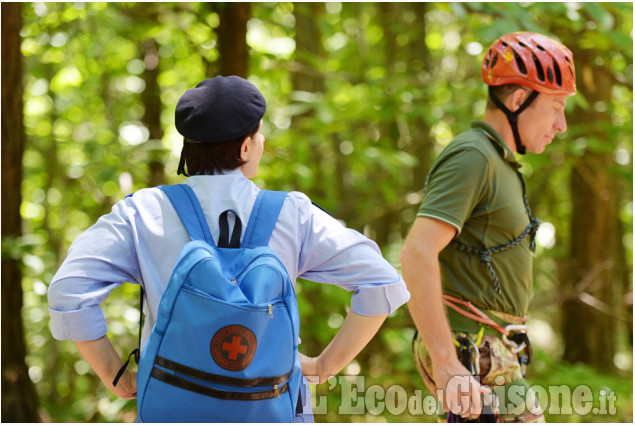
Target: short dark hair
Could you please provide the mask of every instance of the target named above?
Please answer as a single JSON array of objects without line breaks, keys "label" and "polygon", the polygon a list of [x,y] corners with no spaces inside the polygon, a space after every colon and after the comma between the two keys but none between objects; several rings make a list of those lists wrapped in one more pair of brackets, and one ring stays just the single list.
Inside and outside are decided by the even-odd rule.
[{"label": "short dark hair", "polygon": [[257,132],[260,126],[260,121],[253,130],[244,136],[230,141],[219,143],[203,143],[195,141],[184,141],[182,156],[185,160],[187,167],[187,171],[183,168],[182,172],[185,176],[196,175],[211,175],[236,169],[246,163],[241,158],[241,147],[245,139],[249,137],[253,137]]},{"label": "short dark hair", "polygon": [[[514,92],[519,89],[523,89],[527,94],[530,94],[532,90],[531,88],[518,84],[503,84],[505,85],[494,86],[490,86],[491,92],[498,99],[503,102]],[[494,110],[498,109],[489,96],[488,95],[487,110]]]}]

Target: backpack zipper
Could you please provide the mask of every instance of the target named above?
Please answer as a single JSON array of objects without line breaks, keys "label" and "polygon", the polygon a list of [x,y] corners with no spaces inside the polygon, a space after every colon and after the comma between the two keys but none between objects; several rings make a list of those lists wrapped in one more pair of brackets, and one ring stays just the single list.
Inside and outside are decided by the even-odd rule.
[{"label": "backpack zipper", "polygon": [[[267,266],[272,267],[279,272],[286,270],[278,257],[273,254],[268,253],[264,253],[258,255],[251,260],[243,269],[238,275],[236,279],[240,277],[248,272],[253,268],[252,264],[257,260],[263,257],[269,257],[273,259],[276,266],[282,267],[282,270],[277,269],[273,264],[261,264],[257,266]],[[285,275],[281,273],[283,277]]]},{"label": "backpack zipper", "polygon": [[[272,303],[264,304],[260,304],[232,305],[232,307],[238,308],[249,311],[263,311],[266,309],[270,317],[273,318],[274,304],[277,306],[281,305],[286,307],[286,305],[283,299],[279,299],[279,300]],[[208,300],[222,304],[227,305],[227,303],[222,300],[220,300],[201,290],[186,283],[181,287],[181,290]]]},{"label": "backpack zipper", "polygon": [[[182,381],[187,381],[225,392],[234,392],[246,394],[253,393],[258,393],[264,390],[271,391],[273,396],[281,399],[281,394],[280,390],[290,383],[290,372],[287,376],[281,377],[269,377],[269,379],[286,378],[285,380],[281,381],[277,384],[268,384],[252,386],[239,383],[234,384],[228,383],[217,382],[215,378],[223,379],[223,376],[213,377],[207,378],[193,375],[189,373],[179,370],[174,370],[167,365],[159,364],[155,361],[153,369],[154,375],[161,375],[163,376],[170,375]],[[161,381],[161,376],[150,376]]]}]

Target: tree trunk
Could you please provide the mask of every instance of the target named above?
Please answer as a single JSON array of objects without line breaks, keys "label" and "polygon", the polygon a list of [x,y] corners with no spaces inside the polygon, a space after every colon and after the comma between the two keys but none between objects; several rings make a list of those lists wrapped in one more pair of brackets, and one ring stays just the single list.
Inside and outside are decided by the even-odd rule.
[{"label": "tree trunk", "polygon": [[[395,67],[396,63],[403,58],[400,54],[401,50],[397,44],[398,28],[398,18],[404,4],[383,2],[378,4],[379,18],[384,33],[383,38],[383,46],[387,70],[385,103],[382,107],[390,107],[397,112],[400,101],[396,92],[398,81],[402,76],[397,74]],[[400,223],[400,212],[389,209],[384,214],[376,216],[370,223],[372,239],[380,246],[384,246],[388,244],[390,232],[394,224]],[[386,141],[384,147],[395,150],[399,149],[400,132],[395,115],[379,122],[381,138]],[[394,179],[386,169],[378,169],[374,174],[373,178],[379,189],[379,184]],[[377,190],[377,196],[382,198],[381,206],[388,204],[382,192]]]},{"label": "tree trunk", "polygon": [[[321,41],[321,35],[316,18],[320,13],[323,5],[318,3],[295,3],[293,13],[296,20],[296,26],[295,41],[296,45],[295,54],[295,61],[297,65],[291,73],[291,79],[294,92],[324,93],[325,89],[324,76],[314,69],[313,61],[324,56]],[[323,172],[322,161],[323,156],[318,148],[322,140],[316,139],[310,131],[306,136],[309,142],[310,158],[306,163],[312,163],[312,170],[314,174],[314,181],[324,183],[326,178]],[[292,128],[303,128],[302,122],[307,118],[314,115],[314,111],[310,110],[303,114],[294,115],[292,119]],[[323,189],[326,185],[322,184],[318,187],[300,188],[312,196],[322,199],[327,195]],[[337,168],[341,170],[341,164],[336,164]]]},{"label": "tree trunk", "polygon": [[[619,275],[614,271],[619,263],[619,233],[615,225],[619,202],[618,182],[610,170],[613,163],[611,151],[587,148],[586,152],[578,158],[572,170],[570,183],[572,198],[571,233],[568,267],[564,267],[565,275],[560,277],[563,292],[573,295],[562,306],[562,330],[564,341],[564,359],[571,362],[581,362],[605,371],[614,369],[613,360],[616,349],[617,330],[619,322],[615,319],[624,313],[619,307],[622,296]],[[575,124],[585,129],[584,135],[590,143],[594,140],[601,142],[611,139],[605,129],[605,123],[611,120],[605,113],[596,112],[594,106],[599,102],[610,104],[612,82],[607,77],[611,73],[603,73],[593,69],[595,54],[587,50],[573,52],[579,74],[578,87],[590,106],[589,111],[578,108],[571,117]]]},{"label": "tree trunk", "polygon": [[[412,133],[413,135],[412,142],[407,151],[414,154],[419,161],[417,166],[413,170],[412,190],[417,191],[422,190],[432,161],[434,143],[430,136],[430,126],[426,121],[425,117],[418,114],[414,122]],[[429,50],[425,41],[426,37],[426,16],[429,6],[426,2],[410,4],[416,16],[414,23],[417,32],[416,36],[410,43],[410,58],[408,62],[411,75],[416,75],[422,71],[429,71],[432,75],[430,55]],[[421,89],[423,94],[422,98],[418,100],[418,103],[425,105],[430,102],[426,87],[430,81],[426,80],[419,83]]]},{"label": "tree trunk", "polygon": [[148,187],[154,187],[165,184],[165,173],[163,159],[166,153],[162,147],[161,140],[164,133],[161,121],[161,116],[162,104],[160,94],[160,87],[158,83],[159,70],[159,55],[157,43],[155,39],[149,39],[142,42],[142,50],[144,58],[145,69],[143,74],[143,78],[145,83],[145,88],[141,95],[141,100],[144,105],[145,111],[142,122],[149,131],[149,139],[146,143],[149,159],[149,170]]},{"label": "tree trunk", "polygon": [[[2,161],[2,203],[1,207],[2,223],[2,243],[10,245],[21,235],[21,222],[20,211],[21,199],[22,163],[25,141],[25,135],[23,121],[23,109],[22,68],[20,48],[21,10],[21,3],[2,3],[2,95],[1,141]],[[22,278],[20,259],[3,254],[2,259],[2,284],[1,288],[2,300],[2,347],[1,351],[2,363],[2,421],[7,422],[39,422],[37,395],[34,386],[29,377],[27,366],[25,362],[26,352],[21,312],[23,294],[21,284]]]},{"label": "tree trunk", "polygon": [[[295,19],[295,66],[291,71],[291,81],[294,92],[321,93],[325,92],[325,84],[324,77],[314,70],[312,64],[316,59],[323,56],[323,51],[321,47],[321,35],[316,18],[319,14],[322,4],[312,3],[294,3],[293,12]],[[309,145],[308,149],[295,150],[297,156],[296,160],[309,166],[314,174],[313,180],[321,184],[308,187],[301,187],[296,175],[293,183],[296,188],[306,193],[310,198],[317,198],[318,203],[327,196],[323,189],[326,176],[322,172],[322,160],[319,148],[321,140],[317,140],[313,133],[307,130],[308,126],[302,123],[314,115],[314,110],[310,109],[305,113],[292,116],[291,128],[298,131],[305,128],[306,140]],[[302,290],[302,297],[312,305],[319,305],[320,289],[315,285],[303,285]],[[304,333],[303,340],[307,342],[307,347],[322,347],[322,343],[315,332]],[[318,317],[310,317],[306,324],[306,329],[316,329],[321,325]],[[297,155],[301,152],[310,158],[303,158]],[[307,69],[313,71],[307,73]],[[315,351],[315,355],[320,353]]]},{"label": "tree trunk", "polygon": [[[413,102],[418,105],[427,105],[431,104],[430,87],[432,82],[430,76],[435,74],[432,63],[429,49],[425,41],[426,37],[426,15],[430,7],[428,3],[420,2],[409,4],[416,17],[410,30],[413,36],[408,46],[409,57],[407,61],[410,76],[426,75],[425,79],[417,78],[413,84],[413,88],[418,88],[421,94]],[[429,107],[426,112],[419,112],[415,113],[410,124],[412,138],[409,144],[404,147],[405,151],[415,156],[419,162],[412,169],[412,176],[408,183],[408,192],[422,192],[434,155],[434,142],[430,135],[431,128],[424,114],[429,112]],[[405,237],[408,233],[413,221],[400,220],[401,226],[401,235]],[[405,208],[416,212],[420,205],[416,203]],[[411,216],[416,217],[415,212]]]},{"label": "tree trunk", "polygon": [[248,74],[248,63],[249,55],[246,41],[247,23],[250,16],[251,3],[212,3],[211,8],[219,14],[219,25],[216,30],[218,39],[217,47],[219,52],[219,73],[224,76],[235,75],[246,78]]}]

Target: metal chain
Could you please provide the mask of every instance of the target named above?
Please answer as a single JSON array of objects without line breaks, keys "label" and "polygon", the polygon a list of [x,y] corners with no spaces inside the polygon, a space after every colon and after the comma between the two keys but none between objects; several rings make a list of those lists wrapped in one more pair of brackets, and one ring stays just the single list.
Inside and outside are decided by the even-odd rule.
[{"label": "metal chain", "polygon": [[481,264],[485,265],[488,269],[493,279],[495,291],[500,294],[501,293],[500,282],[498,277],[491,263],[493,254],[510,249],[518,245],[529,235],[530,239],[530,250],[534,253],[536,249],[535,242],[535,235],[541,221],[536,218],[532,217],[531,211],[526,193],[526,187],[524,179],[521,173],[517,171],[519,177],[522,185],[523,193],[523,198],[527,214],[530,221],[528,225],[520,235],[509,243],[495,247],[486,249],[480,249],[468,246],[454,239],[450,243],[450,245],[469,254],[479,255]]}]

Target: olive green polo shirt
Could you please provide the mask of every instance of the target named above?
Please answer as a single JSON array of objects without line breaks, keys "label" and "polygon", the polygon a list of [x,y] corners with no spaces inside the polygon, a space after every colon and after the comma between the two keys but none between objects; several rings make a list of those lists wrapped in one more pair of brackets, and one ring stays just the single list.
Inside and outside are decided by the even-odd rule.
[{"label": "olive green polo shirt", "polygon": [[[474,121],[471,130],[456,136],[435,161],[427,178],[423,200],[417,216],[428,217],[445,222],[456,228],[458,241],[468,246],[480,249],[491,248],[506,244],[518,237],[530,223],[523,199],[522,183],[517,173],[520,167],[513,154],[494,130],[484,122]],[[448,245],[439,255],[444,293],[468,300],[481,309],[499,311],[518,316],[524,316],[527,311],[532,284],[532,258],[527,237],[519,244],[513,248],[492,255],[492,266],[500,280],[501,293],[495,292],[493,279],[487,267],[480,263],[479,255],[469,254]],[[450,323],[457,322],[450,313]]]}]

